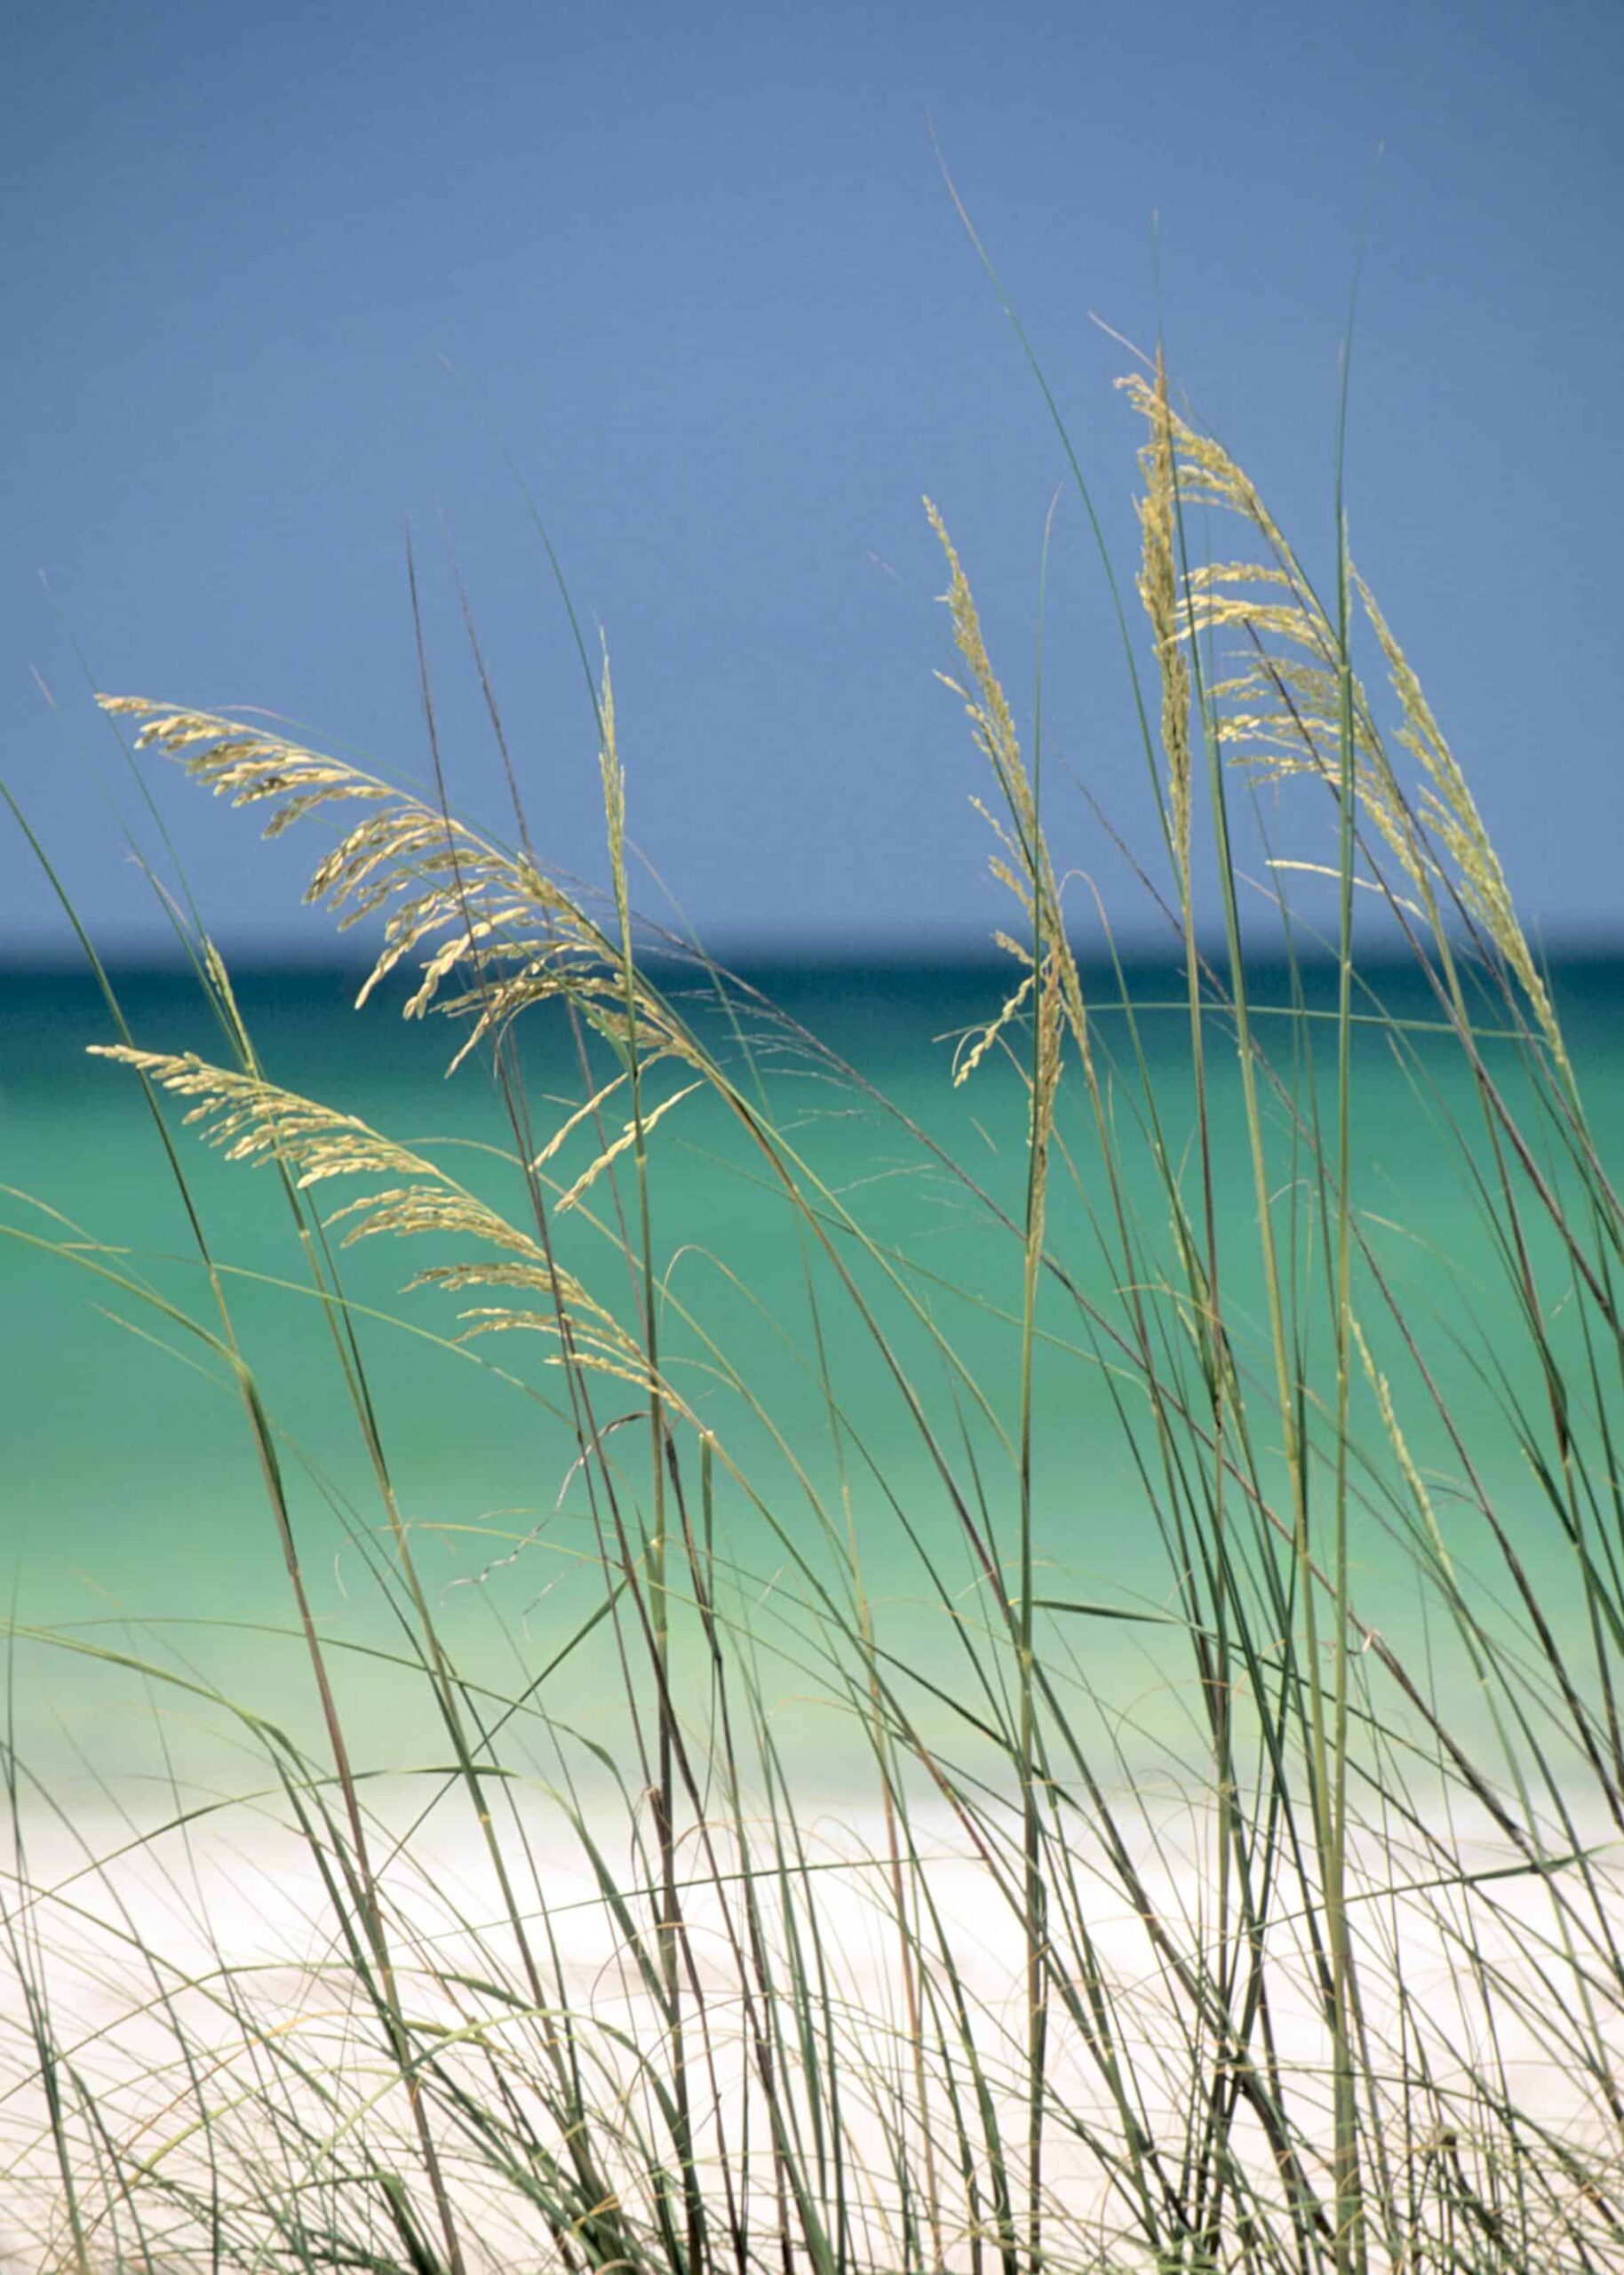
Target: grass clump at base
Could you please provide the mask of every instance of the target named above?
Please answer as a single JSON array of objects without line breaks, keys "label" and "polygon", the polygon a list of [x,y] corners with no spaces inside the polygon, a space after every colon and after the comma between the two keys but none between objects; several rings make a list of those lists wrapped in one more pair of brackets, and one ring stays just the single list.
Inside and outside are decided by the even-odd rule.
[{"label": "grass clump at base", "polygon": [[[306,897],[383,938],[364,989],[415,963],[408,1018],[445,1012],[492,1079],[497,1141],[471,1165],[273,1083],[208,938],[187,935],[222,1040],[216,1061],[130,1034],[105,974],[115,1059],[145,1089],[187,1209],[207,1301],[187,1312],[120,1249],[13,1225],[97,1279],[239,1399],[316,1712],[307,1732],[171,1662],[14,1624],[13,1651],[68,1650],[227,1732],[241,1773],[75,1811],[30,1775],[12,1687],[0,2234],[18,2263],[55,2270],[720,2271],[1516,2271],[1624,2269],[1621,1663],[1619,1201],[1596,1149],[1557,1010],[1461,768],[1344,545],[1328,603],[1229,455],[1173,410],[1162,372],[1125,383],[1146,425],[1139,580],[1159,689],[1139,700],[1165,842],[1189,1112],[1175,1122],[1126,974],[1079,961],[1044,798],[941,517],[959,693],[986,762],[995,872],[1010,896],[1007,998],[959,1048],[956,1079],[999,1085],[1022,1130],[1019,1177],[963,1166],[901,1114],[894,1134],[988,1229],[1000,1259],[987,1286],[953,1289],[825,1175],[778,1068],[872,1090],[740,981],[639,930],[626,883],[625,786],[608,669],[593,687],[611,883],[601,903],[539,860],[515,794],[513,848],[430,798],[250,724],[126,698],[106,705],[217,796],[330,837]],[[388,1236],[418,1243],[426,1332],[510,1388],[520,1425],[552,1430],[573,1523],[569,1608],[472,1650],[425,1574],[373,1392],[376,1309],[346,1291],[352,1251]],[[279,1181],[309,1305],[352,1411],[375,1505],[352,1526],[387,1633],[335,1635],[314,1600],[292,1449],[239,1332],[240,1289],[192,1194],[174,1103],[198,1136]],[[1517,1514],[1448,1401],[1449,1330],[1412,1301],[1357,1185],[1359,1069],[1373,1041],[1396,1054],[1458,1158],[1501,1279],[1486,1366],[1526,1480]],[[661,1150],[698,1120],[800,1241],[797,1316],[705,1313],[663,1211]],[[1097,1384],[1159,1577],[1111,1600],[1066,1594],[1041,1383]],[[1257,779],[1299,778],[1332,826],[1324,861],[1279,860],[1270,993],[1242,938],[1235,831]],[[434,1738],[420,1761],[370,1756],[346,1703],[360,1659],[414,1698]],[[1355,899],[1381,907],[1430,997],[1425,1022],[1392,1013],[1354,953]],[[1334,1000],[1318,1005],[1289,890],[1316,866],[1335,884]],[[1154,1717],[1100,1690],[1101,1640],[1130,1624],[1177,1712]],[[752,1334],[795,1340],[815,1418],[782,1421],[752,1386]],[[561,1025],[579,1072],[574,1099],[537,1098],[521,1050],[535,1021]],[[1405,1563],[1404,1634],[1360,1600],[1375,1538]],[[815,1710],[843,1731],[837,1808],[798,1739]],[[1242,558],[1191,559],[1196,508],[1238,529]],[[1007,1337],[996,1379],[965,1363],[956,1321]],[[536,1544],[495,1537],[487,1572]]]}]

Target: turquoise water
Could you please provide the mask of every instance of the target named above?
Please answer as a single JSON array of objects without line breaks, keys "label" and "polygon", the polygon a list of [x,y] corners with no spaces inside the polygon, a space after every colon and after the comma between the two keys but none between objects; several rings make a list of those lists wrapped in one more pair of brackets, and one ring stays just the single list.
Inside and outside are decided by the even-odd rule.
[{"label": "turquoise water", "polygon": [[[2,1247],[6,1531],[20,1618],[195,1664],[209,1680],[300,1712],[306,1678],[286,1641],[287,1583],[238,1395],[209,1345],[107,1273],[141,1281],[179,1311],[218,1325],[185,1210],[135,1078],[84,1053],[110,1031],[94,985],[75,974],[12,971],[0,997],[0,1133],[5,1185],[61,1215],[10,1198],[0,1220],[93,1257],[103,1274],[12,1241]],[[947,1669],[951,1656],[922,1553],[953,1601],[972,1598],[978,1580],[938,1464],[844,1294],[715,1102],[692,1098],[657,1132],[652,1199],[666,1358],[679,1388],[751,1478],[757,1506],[721,1472],[714,1512],[741,1609],[770,1646],[808,1627],[795,1602],[840,1561],[828,1529],[855,1541],[886,1634]],[[832,1197],[902,1265],[953,1354],[946,1359],[874,1260],[831,1231],[916,1392],[958,1487],[1008,1541],[1016,1487],[1006,1445],[1017,1415],[1020,1250],[993,1211],[1022,1209],[1023,1091],[997,1058],[955,1090],[952,1038],[997,1011],[1011,966],[789,964],[746,975],[794,1024],[751,1007],[731,1049]],[[386,1447],[429,1588],[465,1650],[490,1653],[504,1680],[557,1648],[594,1596],[596,1545],[539,1336],[506,1336],[468,1346],[514,1380],[446,1347],[458,1305],[439,1292],[399,1293],[410,1272],[463,1250],[377,1240],[343,1257]],[[1429,1359],[1508,1526],[1526,1547],[1561,1550],[1504,1422],[1485,1353],[1516,1352],[1504,1280],[1449,1122],[1472,1130],[1474,1099],[1453,1047],[1416,1034],[1412,1065],[1371,1028],[1357,1049],[1356,1193],[1373,1249],[1427,1332]],[[169,1114],[250,1363],[279,1430],[300,1552],[319,1615],[333,1633],[382,1640],[365,1558],[382,1522],[365,1453],[274,1176],[219,1160]],[[291,969],[241,975],[242,1006],[271,1076],[418,1146],[436,1142],[470,1186],[519,1209],[512,1133],[479,1064],[445,1079],[451,1030],[351,1010],[351,975]],[[1133,1609],[1170,1601],[1170,1564],[1120,1410],[1121,1378],[1071,1303],[1049,1290],[1037,1370],[1036,1507],[1044,1592]],[[1257,1384],[1267,1387],[1251,1173],[1242,1138],[1232,1043],[1213,1025],[1215,1195],[1229,1307],[1257,1327]],[[1604,1158],[1624,1155],[1624,961],[1562,967],[1556,985]],[[1067,1146],[1051,1231],[1080,1289],[1120,1319],[1107,1201],[1076,1069],[1062,1092]],[[1177,971],[1147,965],[1130,976],[1165,1142],[1175,1160],[1190,1153],[1195,1105]],[[1096,1025],[1103,1091],[1121,1132],[1148,1268],[1168,1255],[1166,1210],[1133,1127],[1140,1095],[1126,1020],[1103,1007]],[[118,981],[129,1024],[144,1046],[225,1055],[187,978],[134,971]],[[1353,1553],[1361,1605],[1395,1632],[1414,1617],[1414,1590],[1373,1484]],[[1137,1697],[1158,1680],[1154,1629],[1089,1621],[1090,1678]],[[544,1136],[584,1093],[567,1034],[541,1029],[524,1046],[536,1130]],[[1484,1544],[1451,1483],[1453,1455],[1421,1403],[1403,1415],[1453,1546],[1469,1561]],[[54,1660],[48,1688],[62,1725],[105,1751],[113,1696],[72,1661]],[[578,1220],[562,1234],[565,1260],[625,1316],[629,1280],[608,1237]],[[1279,1223],[1310,1274],[1314,1211],[1289,1206],[1295,1161],[1277,1109]],[[1382,970],[1374,981],[1389,1010],[1419,1022],[1434,1009],[1413,975]],[[1261,1029],[1287,1078],[1295,1037],[1331,1032],[1264,1018]],[[914,1130],[803,1042],[805,1029],[880,1089]],[[606,1672],[600,1643],[572,1659],[567,1680],[586,1699]],[[638,1404],[634,1390],[605,1377],[600,1424]],[[844,1425],[835,1433],[812,1355],[819,1335]],[[780,1696],[817,1687],[792,1653],[776,1664]],[[618,1437],[633,1498],[647,1439]],[[1182,1331],[1150,1273],[1149,1300],[1167,1333]],[[559,1163],[572,1177],[593,1151],[581,1134]],[[1259,974],[1260,1001],[1285,1001],[1286,975]],[[948,1169],[920,1134],[966,1169],[980,1193]],[[1330,1002],[1328,978],[1310,975],[1313,1002]],[[1373,1314],[1381,1364],[1395,1355]],[[607,1179],[592,1198],[612,1222]]]}]

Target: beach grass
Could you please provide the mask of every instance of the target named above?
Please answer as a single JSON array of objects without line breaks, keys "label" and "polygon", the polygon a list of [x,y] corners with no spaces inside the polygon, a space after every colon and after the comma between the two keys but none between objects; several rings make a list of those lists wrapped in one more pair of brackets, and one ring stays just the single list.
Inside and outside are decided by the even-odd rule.
[{"label": "beach grass", "polygon": [[[460,815],[428,710],[434,783],[424,796],[247,721],[107,697],[137,743],[267,827],[325,836],[306,897],[370,942],[369,1017],[410,972],[408,1018],[449,1018],[462,1079],[490,1083],[491,1144],[477,1160],[395,1136],[270,1080],[200,914],[174,911],[220,1042],[211,1058],[131,1033],[105,967],[107,1079],[140,1084],[187,1212],[203,1299],[188,1310],[124,1250],[20,1208],[9,1226],[237,1400],[314,1712],[308,1725],[155,1649],[11,1623],[0,2238],[19,2269],[486,2271],[1156,2271],[1156,2275],[1557,2275],[1624,2268],[1624,1580],[1620,1202],[1587,1119],[1581,1071],[1461,764],[1339,532],[1325,595],[1228,451],[1177,410],[1159,362],[1123,383],[1142,426],[1139,630],[1123,629],[1163,860],[1142,882],[1181,973],[1178,1007],[1148,1011],[1120,966],[1079,957],[1079,897],[1049,838],[1056,796],[989,653],[969,578],[934,506],[955,661],[945,677],[981,754],[1010,979],[953,1065],[1013,1109],[1018,1164],[957,1159],[899,1112],[887,1140],[986,1227],[997,1263],[972,1287],[877,1233],[785,1095],[784,1067],[885,1107],[870,1081],[695,947],[639,922],[627,875],[627,788],[609,669],[584,652],[602,784],[609,889],[597,896],[551,869],[519,788],[499,834]],[[408,1242],[410,1331],[510,1392],[515,1428],[561,1433],[569,1585],[474,1648],[425,1569],[373,1393],[376,1309],[348,1293],[358,1247]],[[293,1438],[260,1386],[228,1243],[195,1192],[200,1141],[280,1186],[306,1334],[326,1339],[363,1455],[372,1505],[346,1517],[378,1629],[337,1632],[314,1602]],[[1360,1075],[1374,1050],[1408,1072],[1418,1143],[1451,1148],[1494,1271],[1474,1349],[1504,1444],[1492,1461],[1452,1405],[1461,1330],[1392,1266],[1390,1202],[1358,1190]],[[661,1152],[690,1121],[794,1227],[803,1261],[796,1306],[752,1319],[748,1283],[709,1313],[661,1190]],[[151,1703],[159,1770],[71,1805],[28,1765],[29,1670],[52,1659]],[[1129,1475],[1134,1585],[1069,1594],[1043,1395],[1073,1373],[1104,1406],[1098,1461]],[[1246,906],[1238,843],[1267,841],[1270,781],[1323,834],[1318,858],[1279,858]],[[579,1083],[562,1104],[527,1082],[522,1038],[540,1021],[567,1035]],[[358,1677],[384,1680],[424,1751],[402,1761],[352,1711]],[[756,1391],[752,1337],[792,1345],[808,1397],[781,1416]],[[1171,1120],[1147,1018],[1178,1022],[1190,1112]],[[1427,1018],[1389,1010],[1367,938],[1421,975]],[[959,1321],[1007,1339],[995,1380],[965,1361]],[[492,1539],[482,1569],[551,1552],[522,1526]],[[1123,1631],[1143,1650],[1141,1689],[1111,1694]],[[217,1751],[195,1776],[169,1733],[197,1726]],[[1389,1578],[1379,1616],[1364,1599],[1378,1540]]]}]

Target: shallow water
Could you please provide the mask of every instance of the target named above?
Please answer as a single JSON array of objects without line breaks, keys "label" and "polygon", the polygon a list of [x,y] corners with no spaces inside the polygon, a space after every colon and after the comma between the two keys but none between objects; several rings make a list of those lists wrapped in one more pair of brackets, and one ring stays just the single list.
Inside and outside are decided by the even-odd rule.
[{"label": "shallow water", "polygon": [[[933,1427],[934,1452],[839,1287],[721,1110],[707,1098],[679,1106],[657,1135],[652,1200],[665,1355],[681,1391],[751,1477],[757,1507],[720,1472],[713,1519],[740,1613],[781,1659],[775,1696],[819,1688],[808,1600],[857,1545],[865,1585],[890,1642],[953,1677],[946,1603],[969,1601],[978,1583],[951,1493],[982,1503],[1000,1541],[1013,1521],[1020,1252],[993,1209],[1021,1212],[1023,1089],[996,1057],[961,1090],[951,1087],[952,1037],[996,1012],[1013,967],[822,962],[752,970],[750,982],[884,1091],[914,1132],[754,1009],[731,1042],[742,1083],[760,1079],[831,1199],[910,1264],[910,1288],[951,1346],[945,1359],[874,1260],[831,1231]],[[215,1346],[118,1279],[135,1280],[216,1336],[219,1321],[171,1172],[133,1076],[84,1055],[110,1028],[93,984],[74,973],[12,971],[0,997],[0,1134],[5,1184],[71,1220],[11,1199],[3,1219],[44,1239],[86,1241],[100,1273],[15,1241],[0,1252],[7,1521],[19,1615],[137,1655],[184,1653],[207,1680],[300,1712],[307,1680],[289,1640],[287,1580],[239,1396]],[[458,1251],[371,1241],[343,1258],[385,1445],[429,1589],[466,1649],[489,1655],[497,1682],[546,1659],[593,1600],[598,1549],[562,1419],[537,1336],[447,1349],[458,1306],[437,1292],[398,1293],[411,1272]],[[1487,1353],[1511,1341],[1504,1277],[1448,1122],[1471,1131],[1474,1098],[1452,1045],[1416,1033],[1411,1064],[1373,1026],[1357,1049],[1356,1194],[1373,1249],[1427,1331],[1436,1375],[1505,1521],[1563,1595],[1560,1544],[1507,1429]],[[364,1557],[380,1537],[381,1504],[275,1177],[213,1155],[168,1114],[247,1358],[279,1430],[297,1537],[318,1615],[336,1633],[386,1643]],[[470,1185],[518,1206],[512,1132],[478,1063],[445,1080],[450,1031],[351,1010],[352,975],[288,969],[242,975],[241,1004],[271,1076],[415,1144],[436,1138]],[[1073,1305],[1050,1293],[1038,1364],[1035,1499],[1044,1592],[1140,1610],[1170,1601],[1171,1566],[1121,1414],[1110,1343],[1092,1346]],[[1624,1155],[1624,961],[1562,966],[1556,985],[1604,1159]],[[1227,1305],[1262,1330],[1251,1178],[1238,1117],[1232,1043],[1211,1030],[1217,1210]],[[1076,1069],[1063,1101],[1076,1185],[1057,1190],[1050,1232],[1081,1289],[1119,1316],[1107,1194]],[[1194,1194],[1192,1082],[1178,971],[1144,965],[1129,975],[1164,1141]],[[1148,1266],[1168,1257],[1167,1210],[1132,1122],[1139,1094],[1128,1026],[1094,972],[1102,1082],[1122,1139]],[[1091,1683],[1150,1718],[1171,1675],[1153,1626],[1073,1622]],[[226,1055],[187,978],[134,971],[118,978],[128,1022],[144,1046]],[[137,1679],[53,1656],[46,1689],[64,1731],[110,1760]],[[1360,1607],[1389,1632],[1416,1619],[1413,1581],[1373,1495],[1352,1556]],[[1450,1487],[1451,1450],[1423,1409],[1403,1417],[1454,1550],[1469,1561],[1484,1545]],[[561,1030],[526,1043],[535,1131],[545,1134],[584,1091]],[[629,1279],[609,1241],[578,1221],[563,1234],[565,1259],[625,1314]],[[566,1696],[591,1706],[609,1671],[604,1635],[559,1671]],[[1395,1014],[1421,1022],[1434,1008],[1413,976],[1381,970],[1373,983]],[[385,1734],[399,1706],[378,1661],[350,1676]],[[797,1708],[799,1735],[838,1752],[840,1716]],[[1311,1273],[1315,1212],[1278,1201]],[[1259,1021],[1287,1080],[1299,1024]],[[844,1425],[835,1433],[812,1356],[819,1330]],[[634,1498],[647,1441],[628,1429],[617,1441]],[[636,1407],[636,1393],[606,1378],[600,1425]],[[1279,1191],[1303,1172],[1278,1110]],[[1325,1026],[1317,1027],[1322,1113],[1333,1111]],[[1286,974],[1259,974],[1259,1002],[1285,1002]],[[593,1157],[584,1132],[560,1162],[573,1176]],[[1182,1330],[1150,1275],[1149,1298],[1168,1332]],[[951,1174],[916,1130],[964,1166],[981,1193]],[[781,1428],[795,1459],[776,1449],[751,1399]],[[1309,975],[1313,1005],[1332,1001],[1327,975]],[[608,1180],[592,1196],[612,1225]]]}]

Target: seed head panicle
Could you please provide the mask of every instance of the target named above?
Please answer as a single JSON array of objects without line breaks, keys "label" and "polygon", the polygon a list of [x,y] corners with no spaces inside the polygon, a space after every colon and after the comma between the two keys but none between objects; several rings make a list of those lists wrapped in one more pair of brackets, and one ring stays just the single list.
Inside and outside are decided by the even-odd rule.
[{"label": "seed head panicle", "polygon": [[[1360,808],[1438,922],[1435,886],[1450,886],[1516,978],[1558,1064],[1569,1067],[1554,1007],[1517,915],[1508,883],[1462,770],[1437,725],[1417,678],[1363,579],[1348,563],[1349,575],[1381,651],[1404,721],[1395,738],[1420,764],[1419,795],[1407,794],[1362,682],[1347,669],[1341,638],[1254,486],[1225,451],[1170,409],[1159,364],[1154,387],[1138,373],[1119,382],[1152,429],[1145,449],[1146,497],[1140,508],[1145,546],[1140,587],[1162,661],[1168,652],[1170,624],[1181,642],[1207,633],[1238,636],[1238,668],[1205,690],[1211,730],[1230,760],[1269,779],[1307,774],[1340,787],[1345,717],[1351,716],[1351,774]],[[1168,491],[1239,514],[1262,541],[1265,559],[1208,562],[1174,582],[1169,560]],[[1181,689],[1163,661],[1164,743]]]},{"label": "seed head panicle", "polygon": [[1249,523],[1263,539],[1275,563],[1294,586],[1301,581],[1296,562],[1285,538],[1250,478],[1217,442],[1188,423],[1167,402],[1165,379],[1159,368],[1154,386],[1140,373],[1129,373],[1116,383],[1155,432],[1160,428],[1174,458],[1178,494],[1186,504],[1212,505],[1235,513]]},{"label": "seed head panicle", "polygon": [[[1060,1002],[1080,1052],[1087,1058],[1091,1049],[1080,975],[1065,931],[1060,890],[1041,825],[1035,789],[1023,760],[1012,712],[990,658],[973,592],[937,507],[927,498],[926,513],[948,563],[951,585],[943,598],[949,609],[957,647],[969,674],[970,688],[942,674],[937,676],[964,703],[978,746],[988,758],[1004,799],[1007,819],[994,816],[979,798],[973,802],[994,831],[1003,850],[990,858],[991,874],[1015,898],[1032,927],[1034,947],[1023,950],[999,935],[999,941],[1029,962],[1039,962],[1047,948],[1055,954]],[[1012,1009],[1007,1005],[954,1078],[960,1082],[983,1057]]]},{"label": "seed head panicle", "polygon": [[598,706],[601,734],[600,767],[612,885],[623,946],[629,937],[631,922],[625,859],[625,776],[618,752],[612,680],[607,651],[603,659]]},{"label": "seed head panicle", "polygon": [[386,1137],[364,1122],[246,1073],[215,1066],[192,1054],[163,1054],[118,1045],[91,1047],[92,1054],[134,1067],[159,1087],[192,1102],[184,1118],[231,1160],[252,1163],[278,1161],[301,1191],[342,1177],[378,1174],[408,1181],[346,1203],[325,1217],[328,1226],[346,1223],[345,1245],[384,1233],[449,1233],[544,1262],[542,1252],[532,1238],[450,1178],[434,1161]]},{"label": "seed head panicle", "polygon": [[[220,716],[128,697],[103,696],[103,708],[139,722],[137,746],[157,746],[179,760],[194,778],[237,806],[268,807],[268,837],[326,809],[365,808],[315,867],[304,898],[330,910],[344,930],[378,914],[384,917],[382,946],[357,998],[362,1003],[400,963],[423,950],[418,984],[404,1007],[407,1017],[423,1017],[432,1007],[471,1020],[471,1031],[451,1065],[533,1004],[564,998],[622,1050],[631,1043],[691,1055],[687,1040],[649,989],[638,988],[634,1012],[627,1008],[618,952],[581,895],[543,872],[528,854],[503,849],[453,815],[353,765],[306,749],[279,735]],[[618,902],[624,909],[624,785],[613,746],[611,695],[605,677],[608,734],[603,764]],[[466,974],[469,984],[449,994],[443,991],[453,974]]]},{"label": "seed head panicle", "polygon": [[303,1188],[338,1175],[370,1171],[434,1177],[431,1163],[378,1133],[362,1122],[269,1083],[255,1074],[215,1066],[193,1054],[163,1054],[124,1045],[91,1045],[89,1054],[135,1067],[163,1090],[194,1101],[183,1118],[188,1124],[203,1124],[205,1138],[234,1161],[281,1160]]},{"label": "seed head panicle", "polygon": [[1035,807],[1011,710],[988,653],[976,605],[959,556],[935,503],[925,499],[927,516],[948,561],[951,585],[943,599],[950,611],[955,643],[972,680],[974,693],[949,678],[943,682],[964,701],[979,746],[989,759],[1028,848],[1037,835]]},{"label": "seed head panicle", "polygon": [[1556,1012],[1520,923],[1504,871],[1461,766],[1441,730],[1414,672],[1362,577],[1354,572],[1354,584],[1382,652],[1405,722],[1397,739],[1417,759],[1425,778],[1421,798],[1421,818],[1452,861],[1460,898],[1479,922],[1522,987],[1557,1065],[1572,1074]]},{"label": "seed head panicle", "polygon": [[955,1054],[953,1082],[956,1088],[968,1080],[1021,1010],[1031,991],[1037,976],[1035,968],[1029,970],[1015,991],[1007,999],[995,1018],[980,1031],[974,1030],[962,1039]]},{"label": "seed head panicle", "polygon": [[641,1142],[673,1107],[702,1086],[696,1082],[676,1091],[636,1120],[626,1124],[620,1137],[608,1145],[560,1198],[556,1205],[561,1212],[574,1208],[606,1169],[635,1145]]},{"label": "seed head panicle", "polygon": [[1168,772],[1169,825],[1173,852],[1182,897],[1189,898],[1191,814],[1190,680],[1182,644],[1182,600],[1178,566],[1179,539],[1174,445],[1164,363],[1158,351],[1150,438],[1139,453],[1145,490],[1137,507],[1142,531],[1142,561],[1137,587],[1153,632],[1161,689],[1161,736]]}]

